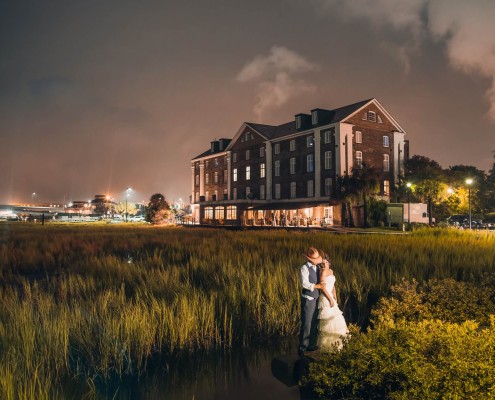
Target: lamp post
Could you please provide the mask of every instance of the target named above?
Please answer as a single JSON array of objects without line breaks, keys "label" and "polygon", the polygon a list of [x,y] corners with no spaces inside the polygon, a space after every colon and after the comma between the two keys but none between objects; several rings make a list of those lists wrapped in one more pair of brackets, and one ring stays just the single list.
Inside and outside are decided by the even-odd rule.
[{"label": "lamp post", "polygon": [[411,182],[407,182],[406,185],[408,189],[408,230],[410,226],[410,195],[412,184]]},{"label": "lamp post", "polygon": [[471,203],[471,196],[470,194],[471,190],[471,186],[473,182],[473,179],[469,178],[465,181],[468,186],[468,195],[469,213],[469,228],[471,231],[472,227],[472,220]]},{"label": "lamp post", "polygon": [[132,189],[133,188],[129,187],[126,189],[126,193],[125,202],[126,200],[125,207],[126,207],[125,210],[126,210],[125,215],[125,222],[128,222],[128,198]]},{"label": "lamp post", "polygon": [[36,194],[36,192],[33,192],[32,195],[32,202],[34,206],[34,201]]}]

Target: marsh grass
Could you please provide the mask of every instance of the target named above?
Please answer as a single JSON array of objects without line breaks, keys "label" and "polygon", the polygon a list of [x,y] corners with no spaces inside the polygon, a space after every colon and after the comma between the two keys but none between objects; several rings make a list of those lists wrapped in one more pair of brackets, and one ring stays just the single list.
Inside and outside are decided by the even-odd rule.
[{"label": "marsh grass", "polygon": [[449,278],[477,283],[485,272],[495,271],[495,234],[428,230],[405,236],[351,235],[335,235],[323,233],[274,231],[240,232],[207,229],[161,228],[134,226],[92,226],[5,224],[0,226],[0,395],[4,399],[25,398],[60,398],[60,382],[77,377],[86,379],[89,394],[94,381],[126,376],[144,375],[157,356],[164,358],[199,350],[225,350],[297,334],[299,323],[299,267],[304,261],[300,254],[311,244],[331,254],[338,285],[338,297],[348,320],[364,326],[368,322],[370,308],[391,286],[403,278],[420,280]]}]

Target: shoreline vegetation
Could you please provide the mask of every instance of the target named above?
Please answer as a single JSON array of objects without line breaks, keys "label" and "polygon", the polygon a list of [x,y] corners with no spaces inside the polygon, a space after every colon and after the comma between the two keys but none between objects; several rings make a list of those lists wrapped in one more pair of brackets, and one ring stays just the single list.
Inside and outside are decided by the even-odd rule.
[{"label": "shoreline vegetation", "polygon": [[406,235],[335,235],[319,232],[230,231],[205,229],[165,228],[133,225],[121,226],[90,226],[10,224],[0,224],[0,397],[5,399],[30,398],[63,398],[62,383],[72,379],[84,381],[90,397],[96,381],[104,382],[116,377],[143,376],[157,359],[168,359],[195,351],[227,351],[297,334],[299,326],[299,268],[303,261],[301,254],[310,244],[331,254],[338,282],[338,298],[347,320],[366,330],[369,326],[370,310],[382,305],[380,299],[391,294],[390,287],[405,281],[423,281],[451,279],[478,286],[486,273],[495,273],[495,235],[488,232],[465,232],[454,230],[425,229]]}]

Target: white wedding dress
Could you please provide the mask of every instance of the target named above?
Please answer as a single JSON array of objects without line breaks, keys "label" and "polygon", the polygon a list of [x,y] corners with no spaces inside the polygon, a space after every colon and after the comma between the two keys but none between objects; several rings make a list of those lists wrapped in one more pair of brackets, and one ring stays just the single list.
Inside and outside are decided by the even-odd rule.
[{"label": "white wedding dress", "polygon": [[322,351],[330,351],[335,349],[336,346],[339,350],[342,346],[342,338],[348,334],[348,329],[342,312],[339,308],[337,302],[333,297],[333,290],[336,280],[335,275],[329,275],[325,278],[326,288],[327,291],[333,299],[334,307],[330,307],[330,302],[324,294],[320,293],[318,306],[319,310],[318,320],[319,319],[318,345]]}]

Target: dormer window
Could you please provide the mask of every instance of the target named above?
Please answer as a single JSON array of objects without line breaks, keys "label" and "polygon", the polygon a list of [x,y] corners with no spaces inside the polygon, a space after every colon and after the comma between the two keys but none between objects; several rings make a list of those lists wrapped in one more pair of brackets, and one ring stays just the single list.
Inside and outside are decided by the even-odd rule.
[{"label": "dormer window", "polygon": [[315,111],[312,111],[312,125],[317,125],[318,123],[318,113],[315,109]]},{"label": "dormer window", "polygon": [[302,119],[301,121],[301,116],[296,116],[296,129],[301,129],[301,125]]}]

